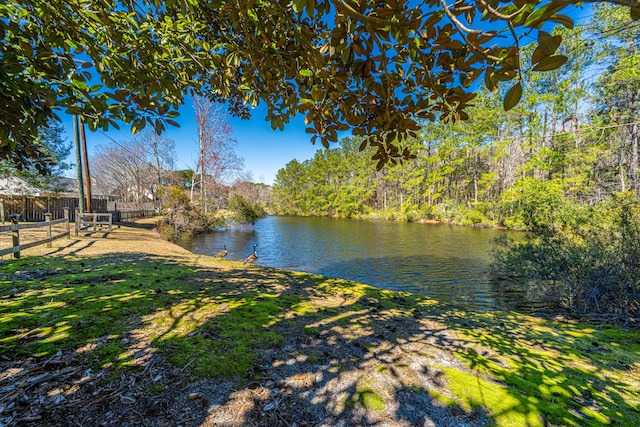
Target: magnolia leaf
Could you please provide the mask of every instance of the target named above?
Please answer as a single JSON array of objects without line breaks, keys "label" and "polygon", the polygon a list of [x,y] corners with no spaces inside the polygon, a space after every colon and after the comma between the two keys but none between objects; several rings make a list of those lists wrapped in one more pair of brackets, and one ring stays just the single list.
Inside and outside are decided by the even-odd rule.
[{"label": "magnolia leaf", "polygon": [[502,81],[508,81],[512,80],[517,76],[517,72],[513,70],[507,69],[500,69],[495,72],[494,76],[497,80]]},{"label": "magnolia leaf", "polygon": [[485,74],[484,79],[487,89],[494,93],[498,91],[498,87],[494,78],[492,74],[493,74],[493,68],[485,70]]},{"label": "magnolia leaf", "polygon": [[110,126],[114,127],[116,129],[120,129],[120,128],[117,122],[114,120],[110,118],[107,119],[107,120]]},{"label": "magnolia leaf", "polygon": [[542,17],[549,5],[546,5],[539,8],[529,15],[525,21],[524,25],[527,27],[534,27]]},{"label": "magnolia leaf", "polygon": [[559,10],[563,8],[562,4],[552,2],[542,6],[529,15],[526,20],[524,26],[531,28],[536,28],[542,24],[554,14]]},{"label": "magnolia leaf", "polygon": [[157,135],[161,135],[162,133],[166,128],[164,124],[161,119],[156,119],[154,125],[153,123],[153,128],[154,128]]},{"label": "magnolia leaf", "polygon": [[311,77],[314,75],[313,71],[312,71],[308,69],[302,69],[304,70],[300,70],[299,73],[302,77]]},{"label": "magnolia leaf", "polygon": [[548,19],[552,21],[560,23],[564,26],[569,29],[573,29],[574,27],[574,21],[569,17],[565,15],[557,14],[555,14]]},{"label": "magnolia leaf", "polygon": [[514,55],[509,55],[504,58],[501,62],[500,64],[504,70],[511,70],[520,69],[519,56],[520,55],[516,54]]},{"label": "magnolia leaf", "polygon": [[548,56],[554,55],[559,46],[562,39],[561,36],[552,36],[544,31],[540,31],[538,35],[538,41],[539,47],[542,52],[543,53]]},{"label": "magnolia leaf", "polygon": [[322,101],[323,95],[322,91],[318,85],[314,85],[311,91],[311,99],[312,97],[313,101],[318,102]]},{"label": "magnolia leaf", "polygon": [[146,124],[146,119],[147,118],[143,117],[141,119],[134,121],[131,127],[131,132],[133,135],[138,134],[141,130],[145,128]]},{"label": "magnolia leaf", "polygon": [[521,98],[522,94],[522,86],[520,81],[513,86],[509,89],[505,95],[503,103],[504,108],[505,112],[510,110],[517,105]]},{"label": "magnolia leaf", "polygon": [[568,58],[563,55],[555,55],[543,59],[539,62],[536,65],[533,69],[535,71],[551,71],[557,69],[567,62]]},{"label": "magnolia leaf", "polygon": [[306,0],[293,0],[292,3],[293,8],[296,13],[301,13],[307,5],[307,4]]},{"label": "magnolia leaf", "polygon": [[531,60],[532,64],[536,64],[548,56],[543,53],[540,47],[537,47],[533,52]]}]

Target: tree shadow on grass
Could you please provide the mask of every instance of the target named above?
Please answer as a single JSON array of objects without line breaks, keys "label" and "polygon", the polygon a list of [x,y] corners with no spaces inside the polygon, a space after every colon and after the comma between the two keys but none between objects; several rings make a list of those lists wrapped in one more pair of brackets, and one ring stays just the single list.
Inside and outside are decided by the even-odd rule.
[{"label": "tree shadow on grass", "polygon": [[[413,295],[395,293],[311,275],[251,267],[219,260],[196,267],[156,257],[122,253],[103,257],[72,259],[67,257],[31,258],[2,266],[0,273],[0,358],[4,373],[0,378],[0,404],[5,405],[5,425],[31,417],[37,425],[99,424],[105,420],[118,425],[183,425],[188,426],[239,425],[372,425],[417,426],[440,425],[596,425],[608,422],[630,425],[640,422],[632,370],[638,371],[638,333],[611,328],[597,329],[569,323],[556,323],[509,313],[459,311]],[[50,374],[49,387],[39,383],[20,395],[19,387],[43,372]],[[30,405],[19,403],[29,393]],[[40,361],[61,360],[52,365]]]},{"label": "tree shadow on grass", "polygon": [[[552,322],[528,319],[526,325],[518,325],[519,315],[459,312],[441,307],[420,306],[424,300],[410,296],[399,297],[374,290],[366,290],[363,295],[335,308],[331,314],[306,315],[306,329],[312,328],[313,339],[299,337],[288,359],[279,354],[263,361],[265,372],[275,371],[276,384],[294,385],[287,396],[299,396],[298,402],[315,402],[320,415],[289,419],[288,423],[322,419],[329,425],[481,425],[489,422],[501,425],[601,425],[608,422],[634,426],[640,420],[634,374],[627,369],[638,369],[638,334],[621,335],[636,349],[619,355],[627,359],[627,365],[612,369],[609,357],[579,351],[599,340],[606,340],[608,331],[597,331],[576,325],[562,325],[562,332],[550,332],[558,327]],[[311,384],[295,387],[297,374],[306,371],[313,374]],[[275,398],[272,403],[258,402],[255,410],[264,416],[266,407],[274,411]],[[452,335],[452,330],[469,332]],[[449,411],[442,411],[443,403],[449,407]],[[545,342],[541,350],[536,347]]]}]

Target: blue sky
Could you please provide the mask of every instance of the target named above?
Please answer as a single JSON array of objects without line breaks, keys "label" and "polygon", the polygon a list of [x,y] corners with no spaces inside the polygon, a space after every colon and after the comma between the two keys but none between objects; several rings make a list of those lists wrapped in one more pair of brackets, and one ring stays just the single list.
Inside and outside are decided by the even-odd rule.
[{"label": "blue sky", "polygon": [[[244,159],[245,170],[251,173],[254,182],[273,184],[277,171],[294,159],[301,161],[311,158],[318,149],[322,148],[322,144],[311,145],[311,135],[305,132],[304,118],[300,116],[290,122],[283,131],[271,130],[270,123],[264,120],[267,111],[259,106],[253,111],[251,120],[243,120],[226,116],[233,129],[233,137],[237,140],[236,153]],[[179,110],[180,116],[175,120],[182,126],[178,128],[169,126],[163,135],[175,142],[177,158],[176,169],[186,169],[193,168],[197,160],[198,147],[197,142],[197,131],[190,97]],[[110,138],[122,143],[132,138],[129,125],[122,124],[120,130],[111,129],[105,134],[101,131],[87,132],[87,144],[90,157],[100,145],[111,144]],[[71,116],[61,115],[69,142],[73,140]],[[72,153],[68,161],[75,163],[75,152]],[[75,169],[66,174],[75,177]]]}]

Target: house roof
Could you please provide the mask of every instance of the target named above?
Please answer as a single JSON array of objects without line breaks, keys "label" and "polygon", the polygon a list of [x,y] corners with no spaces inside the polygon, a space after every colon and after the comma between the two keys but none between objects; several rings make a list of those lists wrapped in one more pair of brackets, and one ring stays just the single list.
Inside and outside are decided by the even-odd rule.
[{"label": "house roof", "polygon": [[[0,177],[0,196],[32,196],[34,197],[52,195],[62,197],[77,197],[78,188],[77,179],[60,176],[51,176],[44,188],[38,188],[33,186],[23,179],[13,176]],[[93,190],[92,198],[119,198],[114,194],[103,194],[102,192]],[[95,181],[92,180],[95,189]]]},{"label": "house roof", "polygon": [[54,176],[46,186],[45,190],[49,192],[66,193],[73,193],[77,194],[78,189],[77,180],[78,179],[60,176]]},{"label": "house roof", "polygon": [[40,196],[42,191],[42,190],[30,185],[24,180],[20,178],[13,176],[8,176],[6,177],[0,177],[0,195],[13,196]]}]

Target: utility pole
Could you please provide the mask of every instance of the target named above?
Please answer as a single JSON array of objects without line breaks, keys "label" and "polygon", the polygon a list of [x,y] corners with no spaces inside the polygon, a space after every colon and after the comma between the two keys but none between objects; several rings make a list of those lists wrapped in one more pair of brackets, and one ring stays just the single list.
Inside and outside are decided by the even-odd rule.
[{"label": "utility pole", "polygon": [[92,213],[91,201],[92,199],[91,183],[89,166],[87,148],[86,142],[85,125],[80,118],[80,131],[81,141],[83,160],[83,165],[85,181],[86,195],[86,203],[87,213]]},{"label": "utility pole", "polygon": [[[79,119],[77,115],[74,115],[73,118],[74,136],[74,140],[76,155],[76,164],[78,187],[78,209],[79,213],[85,213],[85,201],[83,179],[82,156],[81,151],[80,138]],[[76,221],[78,220],[76,217]]]}]

